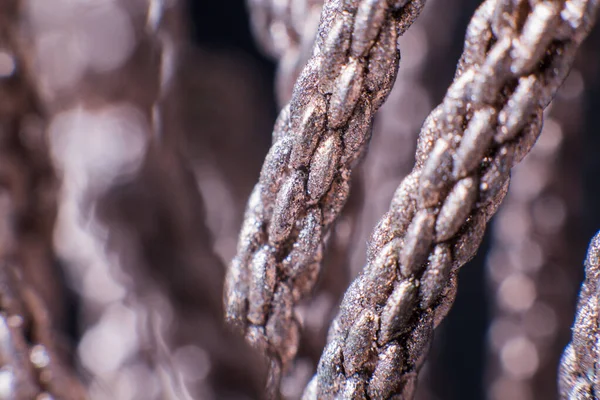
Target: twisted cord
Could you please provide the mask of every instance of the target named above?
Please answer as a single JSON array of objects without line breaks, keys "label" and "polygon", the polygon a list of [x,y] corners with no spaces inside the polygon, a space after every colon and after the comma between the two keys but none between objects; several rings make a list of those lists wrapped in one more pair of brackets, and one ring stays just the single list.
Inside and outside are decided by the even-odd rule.
[{"label": "twisted cord", "polygon": [[349,267],[351,253],[359,241],[357,225],[363,203],[364,193],[364,180],[362,174],[355,174],[352,179],[352,192],[345,206],[336,223],[332,228],[327,243],[327,250],[324,255],[323,264],[327,266],[319,277],[319,281],[309,299],[301,303],[295,310],[298,317],[302,323],[302,329],[298,353],[292,367],[282,379],[281,392],[284,397],[290,399],[300,399],[305,387],[314,374],[323,348],[326,344],[327,332],[330,324],[337,312],[337,307],[353,276]]},{"label": "twisted cord", "polygon": [[560,398],[572,400],[589,400],[598,398],[600,391],[598,376],[599,376],[599,364],[600,354],[597,342],[599,326],[598,322],[600,311],[600,289],[598,285],[600,276],[600,232],[590,242],[585,263],[585,280],[581,288],[573,330],[572,339],[564,351],[559,371],[559,378]]},{"label": "twisted cord", "polygon": [[279,370],[294,358],[298,345],[299,324],[294,315],[293,306],[311,290],[319,272],[323,240],[347,199],[351,169],[366,148],[374,112],[378,109],[391,89],[396,74],[399,58],[396,40],[412,23],[424,5],[424,1],[387,2],[382,0],[342,1],[333,0],[325,4],[313,56],[296,84],[290,104],[282,110],[274,129],[272,147],[267,156],[257,184],[249,201],[239,241],[238,251],[228,271],[225,290],[227,319],[244,332],[249,341],[269,354],[272,360],[272,388],[278,386]]},{"label": "twisted cord", "polygon": [[[389,202],[395,190],[404,177],[410,173],[414,163],[414,156],[419,130],[432,107],[432,92],[435,88],[428,77],[439,72],[447,66],[454,69],[456,65],[451,61],[446,62],[443,68],[440,68],[440,55],[443,55],[451,40],[454,21],[458,10],[442,0],[429,1],[424,10],[408,32],[398,40],[400,48],[411,50],[411,54],[407,56],[400,69],[393,88],[385,103],[378,112],[375,120],[372,139],[369,145],[369,151],[361,167],[365,188],[365,200],[361,210],[360,225],[360,238],[353,249],[352,274],[357,276],[364,264],[367,243],[373,227],[389,207]],[[444,25],[440,26],[440,19],[444,19]]]},{"label": "twisted cord", "polygon": [[[430,79],[432,75],[454,70],[455,64],[450,57],[444,57],[448,46],[456,36],[452,33],[455,24],[458,10],[455,5],[443,0],[428,0],[427,5],[410,29],[399,41],[399,47],[406,51],[407,56],[403,58],[403,62],[390,95],[377,114],[368,153],[361,167],[361,176],[365,185],[365,199],[360,215],[359,238],[351,249],[353,261],[348,265],[352,272],[352,277],[356,277],[364,267],[367,244],[373,227],[389,207],[389,203],[395,190],[404,177],[409,174],[414,163],[414,156],[419,129],[433,105],[432,96],[438,88],[436,84]],[[439,365],[437,357],[431,357],[419,375],[419,390],[415,397],[424,400],[434,396],[427,390],[433,390],[436,386],[432,380],[435,374],[429,373]]]},{"label": "twisted cord", "polygon": [[[489,382],[488,399],[493,400],[516,398],[545,399],[555,397],[557,392],[556,386],[557,366],[564,347],[564,340],[570,336],[569,322],[572,318],[571,292],[576,285],[572,264],[578,260],[579,236],[573,234],[573,226],[578,220],[576,203],[581,191],[581,183],[571,165],[569,154],[574,148],[580,133],[583,80],[581,72],[573,69],[546,112],[546,119],[538,143],[527,157],[513,171],[510,189],[496,217],[492,229],[492,243],[486,266],[492,313],[487,347],[486,376]],[[582,59],[584,52],[580,51],[578,59]]]},{"label": "twisted cord", "polygon": [[[430,0],[417,21],[399,42],[400,48],[410,51],[400,70],[393,90],[388,99],[378,114],[374,128],[373,138],[364,165],[368,188],[366,192],[370,196],[365,202],[363,213],[363,232],[360,243],[354,250],[356,256],[352,266],[354,276],[358,275],[365,263],[367,245],[373,228],[384,213],[388,210],[391,199],[395,190],[404,177],[410,173],[414,163],[414,157],[418,134],[424,120],[435,104],[433,101],[440,89],[446,89],[446,83],[441,87],[432,77],[436,75],[447,76],[446,72],[453,72],[456,67],[454,57],[447,57],[449,49],[457,38],[461,45],[464,33],[454,31],[460,9],[454,4],[441,0]],[[429,358],[420,371],[415,399],[424,400],[435,398],[435,393],[444,393],[444,375],[447,371],[440,363],[440,347],[445,342],[443,334],[435,338]]]},{"label": "twisted cord", "polygon": [[251,24],[255,37],[265,52],[278,62],[276,79],[277,83],[276,89],[278,101],[281,106],[287,104],[291,98],[294,85],[303,68],[310,57],[314,42],[324,1],[320,0],[286,0],[282,1],[266,0],[248,0]]},{"label": "twisted cord", "polygon": [[456,293],[457,270],[473,257],[482,239],[486,223],[496,210],[507,191],[511,168],[524,157],[536,141],[541,128],[543,111],[568,72],[576,50],[591,28],[598,6],[597,1],[563,1],[559,2],[487,0],[476,12],[467,31],[465,46],[455,79],[442,104],[429,115],[420,134],[414,171],[401,183],[389,211],[380,222],[372,237],[364,271],[353,283],[345,295],[340,311],[330,330],[328,344],[323,353],[317,373],[307,388],[304,398],[387,398],[395,394],[400,398],[411,398],[414,394],[417,376],[432,340],[433,330],[448,312]]}]

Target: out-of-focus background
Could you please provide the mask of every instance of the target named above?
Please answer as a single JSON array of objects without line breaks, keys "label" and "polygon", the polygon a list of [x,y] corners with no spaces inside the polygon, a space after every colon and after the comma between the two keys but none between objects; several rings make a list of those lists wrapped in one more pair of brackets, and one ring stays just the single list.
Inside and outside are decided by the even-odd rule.
[{"label": "out-of-focus background", "polygon": [[[270,145],[273,123],[289,91],[285,66],[258,44],[246,1],[94,0],[79,4],[70,0],[10,0],[0,10],[0,116],[1,122],[0,199],[2,256],[20,273],[0,281],[17,282],[20,291],[33,290],[45,310],[24,300],[14,315],[23,315],[25,343],[36,367],[62,377],[63,370],[43,360],[61,360],[83,377],[82,389],[94,399],[208,399],[259,398],[264,380],[264,360],[222,324],[222,287],[225,268],[235,253],[244,208]],[[547,112],[543,134],[532,153],[515,169],[509,195],[492,223],[477,257],[461,270],[455,306],[440,327],[421,378],[418,400],[486,399],[536,400],[557,398],[556,371],[561,353],[569,338],[587,243],[600,227],[600,114],[600,29],[596,28],[582,48],[573,71]],[[315,370],[329,324],[346,287],[364,265],[368,235],[388,207],[395,188],[412,167],[417,134],[427,114],[441,101],[454,75],[468,22],[480,1],[430,0],[418,22],[400,39],[402,60],[396,86],[376,118],[370,150],[355,175],[350,199],[331,236],[325,259],[325,271],[311,299],[299,308],[305,324],[297,361],[281,387],[285,398],[296,399]],[[25,371],[17,381],[33,393],[61,393],[40,374],[29,377]],[[53,321],[57,335],[44,334],[45,320]],[[0,304],[10,315],[13,305]]]}]

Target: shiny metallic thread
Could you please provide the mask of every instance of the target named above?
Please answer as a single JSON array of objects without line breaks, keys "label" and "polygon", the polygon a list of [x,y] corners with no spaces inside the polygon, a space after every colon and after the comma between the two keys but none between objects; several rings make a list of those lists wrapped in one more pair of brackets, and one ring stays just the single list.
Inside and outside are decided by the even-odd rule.
[{"label": "shiny metallic thread", "polygon": [[507,191],[511,168],[529,152],[541,130],[543,111],[568,73],[576,50],[591,28],[598,6],[596,1],[522,2],[487,0],[477,11],[468,29],[464,50],[455,79],[441,105],[433,111],[423,126],[418,144],[415,168],[399,187],[388,213],[380,222],[371,239],[367,266],[347,291],[339,313],[330,330],[328,344],[323,353],[317,374],[305,392],[305,398],[387,398],[394,395],[404,398],[413,397],[418,372],[430,345],[434,329],[449,311],[455,295],[457,270],[473,257],[482,239],[487,221],[496,211]]},{"label": "shiny metallic thread", "polygon": [[[432,108],[436,89],[438,85],[431,80],[431,75],[454,71],[455,63],[450,57],[445,56],[457,35],[453,33],[459,12],[455,4],[442,0],[428,0],[427,4],[418,18],[408,31],[399,40],[399,46],[402,51],[402,61],[395,84],[388,98],[376,116],[369,149],[361,168],[361,177],[364,182],[365,199],[360,213],[359,238],[350,250],[352,258],[348,265],[354,277],[358,275],[365,263],[367,244],[373,228],[381,216],[388,210],[391,199],[395,190],[404,177],[409,174],[412,168],[419,129]],[[442,364],[436,354],[431,354],[419,376],[417,399],[423,400],[435,398],[433,392],[444,393],[435,383],[439,381],[436,373],[430,373]],[[437,335],[436,339],[443,343],[443,336]],[[331,267],[326,263],[326,271]]]},{"label": "shiny metallic thread", "polygon": [[[0,196],[2,265],[0,269],[0,399],[85,399],[85,392],[61,357],[54,331],[55,307],[39,278],[49,262],[53,204],[43,204],[38,195],[54,175],[46,160],[45,138],[64,177],[55,243],[92,317],[80,346],[81,361],[92,372],[87,390],[90,398],[187,398],[256,397],[252,387],[215,386],[211,374],[218,368],[228,379],[244,368],[253,373],[259,363],[221,329],[218,309],[206,311],[178,289],[177,279],[199,278],[211,304],[220,296],[219,273],[201,278],[181,269],[201,270],[198,261],[219,269],[195,188],[179,155],[169,122],[175,122],[169,89],[176,71],[177,42],[167,20],[172,10],[162,1],[100,2],[92,7],[66,0],[5,1],[0,9],[1,93],[16,101],[0,103],[2,129],[2,172],[6,183]],[[428,117],[419,138],[415,167],[401,184],[369,244],[367,266],[347,292],[315,375],[304,394],[305,399],[411,398],[435,328],[447,313],[456,294],[457,270],[475,254],[488,221],[506,194],[512,167],[528,153],[541,131],[543,112],[567,74],[577,48],[590,29],[598,8],[598,0],[486,0],[472,20],[455,80],[442,104]],[[302,320],[295,307],[310,294],[319,275],[323,248],[348,196],[351,172],[366,151],[374,115],[393,87],[399,60],[397,41],[424,7],[424,0],[335,0],[325,3],[314,50],[274,128],[272,146],[249,203],[236,257],[229,268],[225,291],[226,317],[272,361],[266,397],[277,398],[280,378],[296,355]],[[596,236],[590,248],[572,344],[566,349],[561,370],[562,398],[597,398],[598,243]],[[285,100],[308,46],[284,56],[286,43],[305,43],[301,25],[312,26],[301,16],[312,2],[273,0],[267,31],[274,43],[283,37],[275,52],[293,67],[283,74],[280,98]],[[185,237],[175,245],[165,245],[167,262],[182,262],[168,279],[152,276],[153,253],[145,253],[160,236],[162,223],[141,224],[135,217],[159,214],[176,227],[174,236]],[[205,377],[187,377],[176,356],[201,358]],[[148,187],[179,203],[163,205],[160,196],[131,195],[157,178],[166,181]],[[41,217],[18,231],[11,223],[25,215]],[[193,320],[186,329],[169,325],[169,314],[177,321]],[[26,17],[23,25],[15,26],[21,9]],[[130,205],[147,210],[127,214]],[[26,30],[26,38],[12,36]],[[124,77],[133,83],[122,87]]]},{"label": "shiny metallic thread", "polygon": [[250,198],[236,256],[230,266],[225,289],[227,319],[245,333],[248,340],[268,354],[272,360],[270,390],[276,390],[281,372],[296,355],[300,325],[294,314],[294,305],[312,289],[319,272],[323,241],[331,224],[339,214],[348,196],[351,170],[366,148],[374,112],[379,108],[392,87],[399,59],[396,40],[412,23],[424,5],[423,1],[386,2],[369,0],[360,2],[331,1],[325,5],[313,56],[296,84],[290,104],[283,109],[274,128],[273,145],[265,161],[259,181]]}]

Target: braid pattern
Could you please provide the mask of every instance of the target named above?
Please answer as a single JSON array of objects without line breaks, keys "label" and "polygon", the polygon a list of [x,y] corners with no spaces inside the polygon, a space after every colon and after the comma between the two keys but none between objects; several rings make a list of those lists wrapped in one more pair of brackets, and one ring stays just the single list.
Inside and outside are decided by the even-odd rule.
[{"label": "braid pattern", "polygon": [[534,144],[541,130],[543,112],[568,72],[577,49],[591,28],[598,6],[597,1],[533,1],[487,0],[477,11],[468,29],[463,53],[455,79],[442,103],[427,118],[420,135],[413,172],[403,181],[395,195],[389,211],[380,222],[372,237],[365,268],[346,293],[338,315],[330,330],[328,344],[323,353],[316,376],[306,389],[305,398],[361,398],[382,399],[395,395],[401,398],[412,398],[418,373],[431,343],[434,329],[446,315],[456,294],[457,270],[473,257],[482,239],[487,222],[496,211],[507,190],[511,168],[525,156]]},{"label": "braid pattern", "polygon": [[273,145],[267,156],[257,184],[250,198],[240,236],[237,255],[229,268],[225,289],[227,319],[245,333],[249,341],[269,354],[272,364],[269,387],[277,388],[281,370],[293,359],[297,351],[299,324],[294,314],[294,305],[312,289],[319,273],[323,242],[332,223],[338,216],[347,198],[352,167],[365,151],[369,139],[373,115],[383,102],[393,85],[399,61],[396,39],[412,24],[424,5],[424,1],[385,1],[381,0],[345,1],[333,0],[325,4],[313,55],[296,84],[291,102],[281,112],[274,128]]},{"label": "braid pattern", "polygon": [[[557,368],[566,341],[570,336],[570,326],[573,316],[574,289],[577,285],[579,270],[571,267],[578,262],[581,247],[586,245],[577,233],[576,225],[581,221],[576,202],[582,191],[581,177],[572,167],[572,158],[580,157],[578,147],[581,136],[583,77],[579,70],[574,68],[545,112],[544,127],[536,145],[525,159],[512,172],[510,189],[491,227],[491,249],[486,264],[490,309],[492,319],[488,333],[486,376],[489,380],[488,399],[493,400],[527,397],[533,400],[540,400],[555,397]],[[576,64],[585,57],[586,52],[581,49]]]}]

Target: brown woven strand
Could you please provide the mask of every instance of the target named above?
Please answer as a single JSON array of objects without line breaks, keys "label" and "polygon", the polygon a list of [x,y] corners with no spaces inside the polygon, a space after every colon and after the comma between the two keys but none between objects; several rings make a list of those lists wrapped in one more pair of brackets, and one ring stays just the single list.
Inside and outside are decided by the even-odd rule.
[{"label": "brown woven strand", "polygon": [[399,398],[412,398],[418,373],[431,343],[433,331],[451,307],[456,291],[456,273],[476,252],[489,219],[495,212],[507,190],[511,168],[524,157],[536,141],[541,128],[543,111],[568,73],[576,50],[591,28],[598,6],[594,1],[541,2],[488,0],[477,11],[469,27],[457,75],[442,104],[432,112],[421,130],[414,171],[403,181],[396,193],[389,212],[380,222],[372,237],[365,269],[347,291],[339,313],[330,330],[329,342],[322,356],[317,375],[308,387],[304,397],[324,399],[337,397],[382,399],[395,395]]},{"label": "brown woven strand", "polygon": [[373,115],[392,88],[399,59],[395,41],[412,23],[424,5],[423,0],[394,2],[366,0],[360,2],[335,0],[325,3],[313,55],[296,84],[291,102],[282,111],[274,128],[273,145],[265,161],[259,181],[250,198],[236,256],[229,268],[225,291],[227,319],[245,333],[249,341],[268,354],[272,360],[271,389],[278,387],[280,373],[295,356],[298,341],[299,325],[293,310],[296,302],[310,292],[319,273],[323,239],[346,201],[352,167],[367,147]]}]

